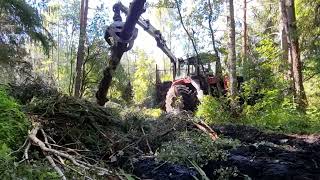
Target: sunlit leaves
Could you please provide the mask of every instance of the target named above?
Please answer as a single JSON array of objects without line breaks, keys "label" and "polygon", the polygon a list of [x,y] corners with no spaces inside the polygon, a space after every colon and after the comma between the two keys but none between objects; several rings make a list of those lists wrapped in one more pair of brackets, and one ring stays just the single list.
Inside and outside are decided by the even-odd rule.
[{"label": "sunlit leaves", "polygon": [[147,57],[147,55],[143,52],[139,52],[139,58],[136,62],[136,70],[134,74],[133,85],[134,97],[134,101],[139,104],[143,103],[151,97],[153,88],[153,82],[154,76],[153,72],[154,67],[152,66],[153,62],[152,60]]}]

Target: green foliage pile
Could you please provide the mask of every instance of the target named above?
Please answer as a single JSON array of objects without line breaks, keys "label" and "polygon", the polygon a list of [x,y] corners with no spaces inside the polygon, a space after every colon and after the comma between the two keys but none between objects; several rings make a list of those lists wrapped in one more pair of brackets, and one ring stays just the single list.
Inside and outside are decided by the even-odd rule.
[{"label": "green foliage pile", "polygon": [[161,160],[167,161],[175,163],[185,164],[189,165],[190,161],[196,163],[202,167],[203,165],[207,164],[208,160],[226,160],[227,155],[227,150],[233,149],[239,145],[239,142],[234,140],[222,138],[217,139],[216,141],[212,141],[209,136],[199,131],[186,131],[180,133],[174,140],[164,143],[159,149],[157,153],[157,157]]},{"label": "green foliage pile", "polygon": [[28,111],[34,115],[43,116],[40,120],[44,127],[44,130],[51,136],[61,143],[66,143],[64,144],[73,143],[69,148],[80,149],[90,149],[90,152],[86,152],[83,154],[94,159],[106,155],[111,155],[110,148],[112,146],[112,142],[104,136],[112,136],[115,141],[124,142],[120,147],[125,146],[126,138],[122,131],[123,125],[119,120],[119,116],[116,109],[104,108],[90,102],[72,97],[59,95],[46,98],[35,98],[28,106]]},{"label": "green foliage pile", "polygon": [[44,98],[50,96],[55,96],[59,93],[57,89],[51,87],[40,78],[38,76],[37,78],[33,78],[31,81],[27,81],[23,83],[19,84],[10,84],[8,90],[9,95],[13,97],[17,102],[23,105],[25,105],[29,103],[33,98]]}]

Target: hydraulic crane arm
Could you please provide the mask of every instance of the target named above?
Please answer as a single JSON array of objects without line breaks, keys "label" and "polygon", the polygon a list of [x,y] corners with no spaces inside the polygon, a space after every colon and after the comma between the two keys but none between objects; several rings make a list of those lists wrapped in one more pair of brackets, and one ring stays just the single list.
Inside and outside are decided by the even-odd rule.
[{"label": "hydraulic crane arm", "polygon": [[105,34],[105,38],[108,43],[111,47],[111,51],[110,60],[108,61],[108,65],[105,69],[103,73],[103,77],[99,84],[98,92],[97,90],[96,95],[98,105],[104,105],[108,100],[106,97],[107,93],[112,81],[112,77],[113,77],[117,67],[119,64],[122,57],[124,53],[132,48],[135,39],[137,35],[138,31],[135,26],[138,22],[139,18],[144,11],[145,13],[145,4],[146,0],[133,0],[130,6],[130,10],[127,11],[127,17],[125,22],[123,22],[120,13],[120,9],[117,5],[113,7],[114,15],[113,19],[114,21],[107,29]]},{"label": "hydraulic crane arm", "polygon": [[[178,60],[167,46],[166,43],[166,42],[163,38],[161,32],[151,25],[149,20],[142,17],[141,16],[138,20],[137,24],[139,25],[147,32],[153,37],[154,37],[157,43],[157,45],[169,58],[171,62],[171,63],[175,65],[178,61]],[[119,8],[124,14],[128,15],[129,9],[126,7],[120,2],[119,2],[115,5],[119,7]]]}]

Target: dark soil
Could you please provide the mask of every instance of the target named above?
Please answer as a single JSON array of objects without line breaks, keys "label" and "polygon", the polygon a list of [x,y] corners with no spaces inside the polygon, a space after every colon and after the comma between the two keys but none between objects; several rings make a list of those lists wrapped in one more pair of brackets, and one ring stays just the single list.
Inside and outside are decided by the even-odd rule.
[{"label": "dark soil", "polygon": [[[210,161],[207,165],[202,168],[210,179],[218,179],[213,171],[227,167],[235,167],[238,171],[237,176],[230,179],[248,179],[249,176],[252,179],[263,179],[267,180],[272,179],[303,180],[320,179],[320,143],[319,136],[315,135],[289,135],[273,133],[267,133],[252,127],[237,125],[227,125],[225,126],[215,126],[214,128],[220,136],[241,140],[241,145],[237,149],[231,150],[229,155],[226,161]],[[197,176],[200,180],[201,178],[198,173],[194,169],[168,163],[157,162],[152,158],[145,158],[135,163],[134,173],[139,177],[146,179],[194,179],[193,176]]]},{"label": "dark soil", "polygon": [[140,160],[135,163],[134,164],[134,174],[142,179],[166,180],[194,180],[194,179],[198,174],[196,170],[180,165],[173,164],[165,162],[161,162],[161,163],[155,161],[155,159],[151,157],[145,157],[147,158],[138,159]]},{"label": "dark soil", "polygon": [[236,125],[228,125],[226,126],[218,126],[213,128],[218,132],[218,134],[235,139],[241,140],[242,145],[236,149],[231,151],[227,161],[225,162],[210,161],[208,165],[203,168],[209,177],[213,178],[212,169],[216,169],[222,166],[235,166],[240,171],[240,175],[239,179],[243,179],[242,176],[243,174],[247,175],[253,179],[302,179],[306,180],[313,179],[320,179],[320,143],[319,136],[313,135],[305,136],[307,135],[288,135],[273,133],[266,133],[252,127]]}]

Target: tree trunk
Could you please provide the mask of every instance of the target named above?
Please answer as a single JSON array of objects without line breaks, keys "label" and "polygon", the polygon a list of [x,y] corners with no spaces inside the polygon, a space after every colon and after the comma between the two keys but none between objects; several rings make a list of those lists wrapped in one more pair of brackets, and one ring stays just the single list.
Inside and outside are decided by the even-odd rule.
[{"label": "tree trunk", "polygon": [[[221,81],[222,81],[222,74],[221,59],[219,55],[219,52],[216,46],[214,33],[213,28],[211,22],[212,24],[212,18],[213,12],[212,5],[210,0],[208,0],[208,4],[210,12],[209,13],[209,18],[208,23],[210,31],[211,38],[213,49],[215,53],[216,66],[215,67],[215,74],[217,78]],[[220,81],[217,85],[219,96],[222,95],[223,89],[221,86]]]},{"label": "tree trunk", "polygon": [[295,13],[294,0],[288,0],[287,8],[288,16],[288,26],[291,51],[292,63],[293,80],[294,84],[295,94],[295,100],[301,110],[305,110],[305,109],[307,105],[307,100],[306,95],[304,90],[302,72],[302,65],[300,57],[300,53],[299,44],[298,39],[299,41],[299,36],[297,30],[296,18]]},{"label": "tree trunk", "polygon": [[76,70],[75,89],[74,95],[75,97],[79,97],[80,95],[81,84],[82,80],[83,62],[85,53],[84,52],[84,48],[86,36],[87,17],[88,9],[88,0],[81,0],[80,19],[80,32],[78,50],[77,55]]},{"label": "tree trunk", "polygon": [[235,115],[238,107],[237,98],[237,86],[236,67],[236,60],[235,41],[235,28],[234,11],[233,0],[229,0],[229,18],[228,22],[229,36],[228,56],[228,60],[229,78],[229,88],[231,99],[231,110]]},{"label": "tree trunk", "polygon": [[[71,34],[71,37],[66,39],[66,42],[69,42],[68,45],[69,43],[66,54],[66,59],[69,60],[70,64],[70,72],[69,79],[68,90],[69,96],[72,96],[73,92],[74,85],[73,81],[74,77],[73,68],[73,52],[74,50],[73,45],[74,29],[73,27]],[[73,25],[74,27],[74,24]],[[67,35],[67,32],[66,33]]]},{"label": "tree trunk", "polygon": [[244,5],[243,10],[243,37],[242,54],[242,67],[246,62],[247,58],[248,46],[247,44],[248,40],[247,23],[247,0],[244,0],[243,5]]},{"label": "tree trunk", "polygon": [[291,49],[288,42],[290,40],[288,30],[288,17],[286,5],[286,0],[281,0],[279,1],[280,19],[280,29],[281,43],[282,57],[281,57],[283,61],[282,66],[280,67],[284,74],[285,78],[289,83],[289,89],[288,93],[294,93],[293,79],[292,74],[292,70],[291,53]]},{"label": "tree trunk", "polygon": [[179,0],[175,0],[175,4],[176,3],[179,16],[180,21],[185,32],[186,32],[189,39],[191,41],[192,45],[197,57],[197,63],[195,65],[196,70],[196,74],[199,74],[200,72],[199,61],[200,59],[199,54],[197,50],[195,41],[194,40],[189,32],[186,28],[184,23],[183,20],[181,12],[180,5],[178,1]]},{"label": "tree trunk", "polygon": [[57,37],[58,35],[57,50],[57,86],[59,86],[60,82],[60,22],[58,22],[58,33]]}]

